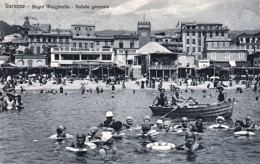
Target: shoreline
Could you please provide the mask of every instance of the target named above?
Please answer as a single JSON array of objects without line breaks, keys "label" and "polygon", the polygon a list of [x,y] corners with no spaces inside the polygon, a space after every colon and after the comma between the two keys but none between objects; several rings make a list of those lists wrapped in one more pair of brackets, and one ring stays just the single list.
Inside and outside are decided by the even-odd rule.
[{"label": "shoreline", "polygon": [[[33,82],[33,84],[32,85],[24,84],[19,84],[15,86],[15,91],[20,91],[20,87],[23,87],[24,90],[37,91],[44,90],[42,91],[52,90],[52,89],[56,91],[56,90],[60,91],[59,90],[62,85],[64,91],[80,91],[80,89],[82,85],[82,83],[85,83],[85,88],[88,89],[92,89],[92,91],[96,91],[96,87],[102,88],[104,90],[112,90],[111,85],[107,86],[105,82],[98,82],[98,83],[85,80],[76,80],[72,82],[74,83],[67,83],[66,85],[60,84],[53,84],[54,80],[50,80],[45,84],[41,86],[38,82]],[[186,85],[185,84],[181,86],[177,85],[175,82],[171,81],[166,81],[168,82],[163,82],[163,88],[168,91],[170,90],[170,85],[173,85],[180,88],[182,90],[189,89],[198,90],[202,90],[206,89],[207,91],[207,86],[210,82],[210,87],[209,89],[214,89],[213,86],[213,82],[207,81],[204,83],[196,86]],[[141,88],[141,85],[137,85],[135,81],[127,81],[125,82],[126,90],[151,90],[158,91],[157,86],[160,83],[156,81],[155,86],[157,87],[153,88],[147,87]],[[229,87],[224,87],[224,90],[233,90],[239,87],[243,89],[246,89],[246,88],[245,84],[235,84],[231,87],[228,86],[229,81],[224,81],[223,83]],[[115,84],[115,91],[123,90],[122,87],[122,82],[119,83],[121,84]],[[0,84],[1,91],[4,85]],[[249,88],[247,89],[252,89],[253,88]]]}]

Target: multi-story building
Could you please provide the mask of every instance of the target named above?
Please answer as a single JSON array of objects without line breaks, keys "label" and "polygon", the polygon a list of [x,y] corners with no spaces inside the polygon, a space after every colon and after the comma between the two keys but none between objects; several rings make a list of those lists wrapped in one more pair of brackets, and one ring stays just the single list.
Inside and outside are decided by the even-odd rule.
[{"label": "multi-story building", "polygon": [[51,29],[51,25],[47,24],[34,24],[36,25],[32,25],[28,33],[28,39],[29,47],[31,50],[32,54],[38,55],[43,53],[47,53],[44,51],[50,51],[50,48],[53,47],[65,48],[69,48],[71,43],[72,38],[72,34],[70,30],[58,29]]},{"label": "multi-story building", "polygon": [[237,39],[237,43],[239,46],[246,47],[244,48],[248,51],[249,55],[254,54],[257,52],[260,52],[260,32],[253,34],[248,34],[244,33],[238,36]]},{"label": "multi-story building", "polygon": [[180,35],[180,33],[175,33],[175,35],[166,34],[165,32],[161,32],[163,33],[158,33],[153,36],[151,36],[151,40],[152,42],[156,42],[160,44],[173,52],[183,52],[183,47]]},{"label": "multi-story building", "polygon": [[205,23],[187,22],[183,22],[185,23],[181,23],[181,34],[183,45],[183,51],[188,54],[191,55],[195,55],[195,63],[197,66],[198,60],[205,58],[205,54],[207,49],[207,46],[212,47],[229,47],[230,45],[231,40],[228,35],[228,33],[229,29],[222,24],[216,23]]}]

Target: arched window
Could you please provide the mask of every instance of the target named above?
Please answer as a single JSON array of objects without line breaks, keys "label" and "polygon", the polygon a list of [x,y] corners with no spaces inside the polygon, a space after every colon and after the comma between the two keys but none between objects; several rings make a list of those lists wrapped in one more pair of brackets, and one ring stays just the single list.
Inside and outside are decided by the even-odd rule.
[{"label": "arched window", "polygon": [[121,40],[119,43],[119,48],[123,48],[123,42]]},{"label": "arched window", "polygon": [[20,67],[24,66],[24,61],[23,60],[19,60],[17,66]]}]

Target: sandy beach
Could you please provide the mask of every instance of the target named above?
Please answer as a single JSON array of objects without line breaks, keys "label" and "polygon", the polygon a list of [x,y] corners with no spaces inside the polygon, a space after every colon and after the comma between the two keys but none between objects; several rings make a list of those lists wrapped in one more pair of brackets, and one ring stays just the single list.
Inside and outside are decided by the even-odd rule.
[{"label": "sandy beach", "polygon": [[[111,85],[106,85],[106,83],[100,81],[97,83],[93,81],[85,80],[76,80],[72,82],[74,83],[70,83],[67,81],[66,85],[60,84],[54,84],[54,80],[50,80],[45,84],[41,86],[38,81],[34,82],[32,82],[32,85],[28,85],[28,83],[24,84],[19,84],[15,86],[16,91],[19,91],[21,86],[22,88],[26,90],[49,90],[53,89],[54,90],[58,90],[62,86],[64,90],[64,91],[73,90],[79,90],[84,82],[86,89],[90,89],[95,90],[97,86],[98,87],[101,88],[105,90],[111,90]],[[198,90],[207,89],[207,86],[210,82],[210,88],[213,88],[213,82],[207,81],[205,83],[195,86],[193,86],[184,84],[181,86],[172,81],[166,81],[168,82],[163,82],[163,86],[166,90],[170,90],[170,85],[174,84],[174,85],[179,87],[181,90],[190,89]],[[141,85],[137,85],[135,80],[134,81],[129,80],[125,82],[126,89],[129,90],[137,90],[141,89]],[[245,84],[235,84],[231,87],[228,86],[229,82],[227,81],[223,83],[229,87],[225,87],[225,90],[233,90],[237,88],[238,87],[245,88]],[[122,90],[122,82],[119,83],[121,84],[116,84],[115,86],[115,90]],[[146,87],[143,89],[148,90],[157,90],[157,86],[160,82],[156,82],[155,87],[156,85],[156,88],[152,88]],[[4,85],[0,84],[0,89],[2,89]]]}]

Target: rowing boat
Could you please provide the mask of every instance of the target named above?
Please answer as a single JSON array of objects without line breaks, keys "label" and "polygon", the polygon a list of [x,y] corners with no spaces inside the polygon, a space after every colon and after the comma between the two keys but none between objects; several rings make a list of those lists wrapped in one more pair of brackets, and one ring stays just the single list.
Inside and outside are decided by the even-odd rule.
[{"label": "rowing boat", "polygon": [[219,103],[211,104],[201,104],[186,106],[180,107],[172,106],[168,107],[156,106],[149,106],[153,114],[153,115],[160,116],[166,115],[169,117],[173,118],[182,117],[195,118],[199,116],[201,116],[204,118],[211,118],[219,116],[222,116],[226,118],[230,118],[232,115],[233,111],[233,107],[235,99],[232,100]]}]

